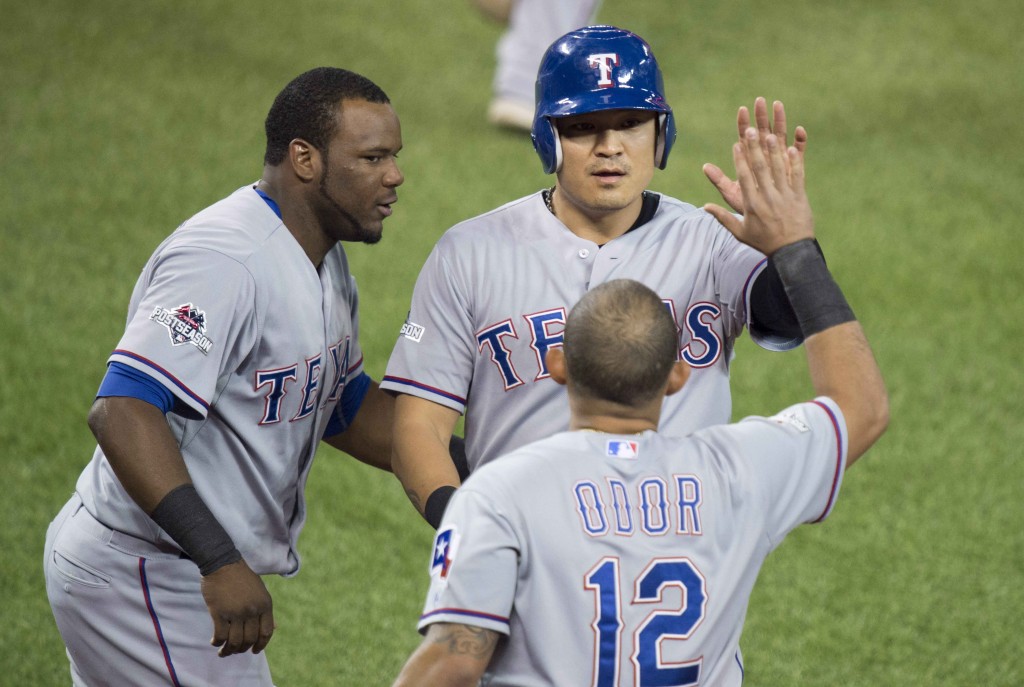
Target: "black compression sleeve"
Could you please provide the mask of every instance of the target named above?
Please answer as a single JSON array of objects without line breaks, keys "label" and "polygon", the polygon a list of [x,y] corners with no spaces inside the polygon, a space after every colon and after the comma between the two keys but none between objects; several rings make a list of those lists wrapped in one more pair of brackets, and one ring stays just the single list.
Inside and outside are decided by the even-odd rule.
[{"label": "black compression sleeve", "polygon": [[460,481],[465,481],[469,474],[468,460],[466,455],[465,442],[464,438],[454,435],[450,439],[449,449],[450,455],[459,475]]},{"label": "black compression sleeve", "polygon": [[457,488],[449,485],[437,488],[428,498],[424,510],[424,517],[429,524],[436,530],[439,526],[447,505]]},{"label": "black compression sleeve", "polygon": [[182,549],[198,566],[201,574],[205,576],[228,564],[241,560],[241,556],[230,537],[200,497],[193,484],[188,483],[172,489],[149,515]]},{"label": "black compression sleeve", "polygon": [[783,247],[774,252],[770,259],[775,264],[793,310],[799,322],[804,337],[808,337],[832,327],[856,319],[841,290],[832,277],[814,240],[804,239]]},{"label": "black compression sleeve", "polygon": [[[755,280],[750,293],[751,321],[749,330],[764,335],[773,335],[787,339],[802,339],[803,335],[796,315],[793,310],[774,261],[769,259],[765,268]],[[817,241],[813,240],[815,247],[824,260],[823,253]]]}]

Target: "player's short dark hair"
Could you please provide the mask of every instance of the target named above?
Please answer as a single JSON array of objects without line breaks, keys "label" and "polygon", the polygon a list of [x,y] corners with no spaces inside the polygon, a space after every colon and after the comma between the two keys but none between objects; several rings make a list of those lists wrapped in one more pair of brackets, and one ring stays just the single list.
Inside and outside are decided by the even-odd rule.
[{"label": "player's short dark hair", "polygon": [[607,282],[592,289],[575,305],[569,315],[564,333],[564,352],[570,380],[575,393],[628,406],[642,405],[661,393],[677,356],[678,336],[676,325],[668,309],[654,291],[634,280],[620,279]]},{"label": "player's short dark hair", "polygon": [[344,99],[365,100],[374,103],[390,103],[389,99],[382,89],[366,77],[344,69],[329,67],[319,67],[301,74],[291,81],[277,96],[266,117],[265,128],[267,141],[264,162],[269,165],[277,165],[284,161],[291,141],[297,138],[302,139],[324,152],[335,133],[337,105]]}]

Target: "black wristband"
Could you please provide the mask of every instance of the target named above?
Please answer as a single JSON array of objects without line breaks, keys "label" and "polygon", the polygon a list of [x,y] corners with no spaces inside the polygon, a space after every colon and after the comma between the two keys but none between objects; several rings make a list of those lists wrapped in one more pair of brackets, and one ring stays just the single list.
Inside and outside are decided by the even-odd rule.
[{"label": "black wristband", "polygon": [[456,435],[452,435],[449,446],[449,452],[456,468],[461,481],[466,481],[470,472],[465,447],[465,439]]},{"label": "black wristband", "polygon": [[805,338],[829,328],[856,319],[841,290],[832,277],[816,244],[813,239],[804,239],[780,248],[771,255],[770,259],[778,273]]},{"label": "black wristband", "polygon": [[150,514],[151,518],[166,532],[199,567],[201,575],[205,576],[228,564],[236,562],[242,558],[230,537],[200,497],[193,484],[186,483],[170,491]]},{"label": "black wristband", "polygon": [[427,522],[435,529],[439,527],[447,505],[456,490],[456,487],[448,485],[436,488],[427,499],[423,514]]}]

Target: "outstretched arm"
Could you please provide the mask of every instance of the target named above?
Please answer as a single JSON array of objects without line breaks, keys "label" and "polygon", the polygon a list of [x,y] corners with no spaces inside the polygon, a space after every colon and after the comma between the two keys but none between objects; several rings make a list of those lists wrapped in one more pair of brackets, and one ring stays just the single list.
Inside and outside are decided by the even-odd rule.
[{"label": "outstretched arm", "polygon": [[469,625],[445,623],[431,625],[422,643],[409,659],[392,687],[471,687],[477,685],[488,665],[500,636],[497,632]]},{"label": "outstretched arm", "polygon": [[761,135],[755,128],[747,128],[742,141],[733,146],[733,158],[746,212],[741,220],[720,206],[711,204],[704,207],[740,240],[765,254],[775,263],[804,335],[812,382],[817,394],[829,396],[838,404],[846,420],[848,437],[847,468],[851,465],[881,436],[888,424],[888,397],[879,369],[861,328],[814,245],[814,221],[805,191],[803,159],[796,147],[785,148],[781,139],[773,134]]}]

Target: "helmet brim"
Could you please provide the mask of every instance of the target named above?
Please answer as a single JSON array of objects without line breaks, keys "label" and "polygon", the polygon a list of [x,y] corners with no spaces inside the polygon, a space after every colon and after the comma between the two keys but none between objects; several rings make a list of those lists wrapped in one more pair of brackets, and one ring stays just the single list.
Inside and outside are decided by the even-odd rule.
[{"label": "helmet brim", "polygon": [[546,112],[539,113],[541,117],[559,118],[599,111],[623,109],[632,110],[644,110],[670,114],[671,109],[662,97],[646,89],[639,89],[621,85],[614,89],[599,88],[579,93],[550,104]]}]

